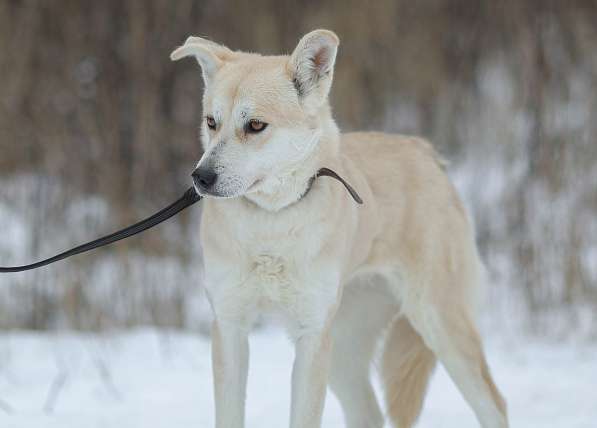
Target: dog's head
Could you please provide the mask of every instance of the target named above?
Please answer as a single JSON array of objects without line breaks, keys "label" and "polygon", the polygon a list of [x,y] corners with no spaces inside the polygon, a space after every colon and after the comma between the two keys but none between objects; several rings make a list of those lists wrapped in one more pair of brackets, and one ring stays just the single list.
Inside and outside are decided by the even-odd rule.
[{"label": "dog's head", "polygon": [[321,134],[320,111],[328,108],[328,98],[339,39],[332,31],[316,30],[304,36],[290,56],[270,56],[232,51],[226,47],[199,37],[191,37],[171,54],[171,59],[176,60],[189,56],[195,57],[201,67],[205,85],[201,130],[204,153],[193,175],[196,188],[200,194],[216,197],[235,197],[274,186],[276,177],[298,165],[311,154],[317,145]]}]

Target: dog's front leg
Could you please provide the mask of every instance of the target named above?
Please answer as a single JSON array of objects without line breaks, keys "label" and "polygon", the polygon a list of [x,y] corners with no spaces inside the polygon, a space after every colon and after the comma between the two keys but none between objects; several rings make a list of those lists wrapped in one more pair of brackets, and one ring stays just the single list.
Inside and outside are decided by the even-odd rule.
[{"label": "dog's front leg", "polygon": [[315,281],[311,282],[312,286],[304,296],[305,298],[295,309],[295,328],[295,358],[292,375],[292,383],[290,428],[320,428],[327,389],[328,375],[332,349],[331,328],[341,297],[341,292],[339,279],[340,275],[335,271],[324,270],[320,273],[315,275],[319,284],[315,285]]},{"label": "dog's front leg", "polygon": [[321,420],[325,399],[328,379],[329,363],[331,355],[331,345],[330,328],[326,326],[323,330],[307,333],[299,337],[295,346],[295,358],[292,376],[292,383],[291,428],[320,428]]},{"label": "dog's front leg", "polygon": [[248,336],[248,328],[241,324],[231,321],[216,320],[213,322],[212,335],[212,356],[216,413],[216,428],[242,428],[244,424],[244,417],[248,364],[249,353]]}]

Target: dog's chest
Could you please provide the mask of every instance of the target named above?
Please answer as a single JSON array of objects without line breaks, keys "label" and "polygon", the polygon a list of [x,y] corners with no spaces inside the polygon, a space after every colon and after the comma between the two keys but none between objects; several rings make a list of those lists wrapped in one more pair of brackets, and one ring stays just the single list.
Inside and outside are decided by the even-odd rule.
[{"label": "dog's chest", "polygon": [[303,228],[289,228],[285,230],[252,230],[253,236],[240,244],[244,247],[245,261],[241,277],[245,279],[244,286],[253,293],[254,298],[260,306],[265,307],[273,305],[280,306],[291,306],[306,293],[313,292],[312,286],[310,262],[315,256],[319,243],[317,237],[308,235]]},{"label": "dog's chest", "polygon": [[295,261],[283,256],[275,254],[264,253],[256,254],[251,257],[250,269],[247,273],[247,286],[252,290],[256,302],[261,306],[269,306],[273,304],[285,305],[291,303],[293,299],[297,297],[302,287],[300,278],[295,268]]},{"label": "dog's chest", "polygon": [[[279,215],[227,218],[225,231],[220,231],[220,242],[226,241],[230,247],[230,252],[225,259],[221,257],[206,262],[220,265],[222,273],[217,283],[207,284],[215,298],[220,297],[236,307],[233,312],[240,312],[244,308],[273,309],[294,312],[305,310],[306,303],[321,293],[321,283],[316,262],[320,256],[324,235],[321,215],[311,215],[294,216],[289,213],[277,213]],[[206,264],[206,272],[209,278],[210,266]]]}]

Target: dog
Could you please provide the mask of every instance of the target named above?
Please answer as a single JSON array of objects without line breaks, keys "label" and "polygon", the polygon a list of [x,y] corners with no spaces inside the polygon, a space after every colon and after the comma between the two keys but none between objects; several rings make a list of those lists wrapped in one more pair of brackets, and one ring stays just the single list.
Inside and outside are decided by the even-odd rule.
[{"label": "dog", "polygon": [[[190,37],[170,55],[172,60],[193,56],[200,65],[204,81],[202,135],[204,152],[193,175],[197,192],[205,198],[199,236],[204,250],[206,293],[214,314],[212,345],[216,428],[243,428],[249,353],[248,334],[258,314],[275,311],[282,319],[294,343],[296,354],[292,372],[290,428],[319,428],[328,384],[340,401],[348,428],[382,428],[385,417],[378,403],[369,376],[372,362],[378,358],[386,402],[386,414],[395,427],[411,427],[419,417],[430,376],[438,359],[442,363],[484,428],[508,427],[506,404],[492,380],[475,322],[475,302],[483,272],[470,221],[438,155],[429,143],[420,138],[371,132],[341,134],[333,118],[328,100],[339,42],[336,33],[318,29],[303,36],[290,56],[266,56],[236,51],[201,37]],[[359,206],[338,181],[316,175],[320,167],[330,168],[357,191],[364,203]]]}]

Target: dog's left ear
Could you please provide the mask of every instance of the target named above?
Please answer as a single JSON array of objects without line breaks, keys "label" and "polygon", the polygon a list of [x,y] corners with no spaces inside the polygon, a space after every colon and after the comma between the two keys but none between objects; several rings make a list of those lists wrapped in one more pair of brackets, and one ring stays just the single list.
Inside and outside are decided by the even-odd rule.
[{"label": "dog's left ear", "polygon": [[173,51],[170,57],[173,61],[186,57],[191,56],[195,57],[202,69],[205,83],[207,85],[214,75],[221,67],[225,61],[229,60],[235,53],[224,46],[203,38],[191,36],[187,39],[183,45]]},{"label": "dog's left ear", "polygon": [[290,74],[300,99],[307,102],[315,107],[321,105],[329,93],[333,77],[334,65],[339,43],[339,39],[334,32],[326,30],[315,30],[305,35],[299,42],[291,56],[288,65]]}]

